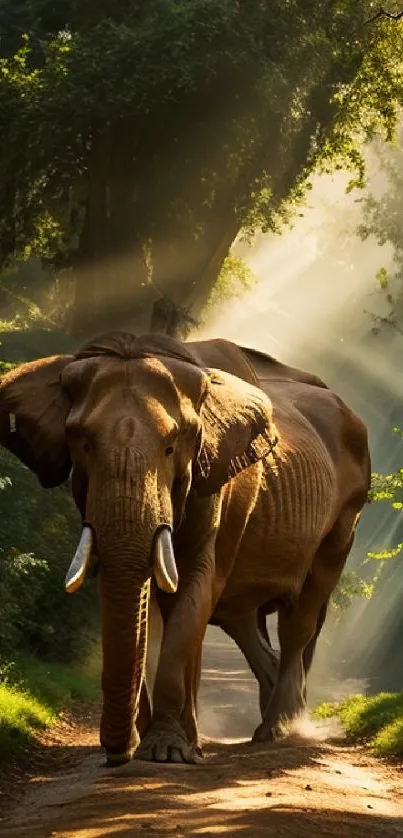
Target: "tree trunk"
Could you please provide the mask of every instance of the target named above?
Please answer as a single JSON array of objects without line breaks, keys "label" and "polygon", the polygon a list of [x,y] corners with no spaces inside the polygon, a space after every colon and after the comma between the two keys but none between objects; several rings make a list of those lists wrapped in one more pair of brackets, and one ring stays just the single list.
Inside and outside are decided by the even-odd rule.
[{"label": "tree trunk", "polygon": [[150,332],[169,335],[178,339],[185,339],[192,327],[196,325],[196,320],[191,316],[186,308],[177,304],[172,300],[166,297],[160,297],[154,304],[152,311],[150,325]]},{"label": "tree trunk", "polygon": [[123,329],[146,331],[149,323],[152,305],[157,295],[150,284],[144,250],[145,239],[138,222],[140,210],[138,196],[135,189],[135,175],[132,144],[133,126],[127,124],[123,127],[119,123],[94,129],[89,167],[88,190],[84,223],[77,256],[75,261],[76,287],[72,330],[74,335],[87,338],[108,330]]},{"label": "tree trunk", "polygon": [[186,339],[191,331],[200,325],[200,315],[217,280],[223,263],[238,232],[238,221],[230,220],[225,229],[214,230],[200,242],[182,240],[183,247],[178,247],[178,254],[187,249],[188,257],[185,265],[181,256],[181,273],[170,283],[163,273],[158,282],[170,296],[161,297],[154,303],[149,331],[163,333],[181,339]]},{"label": "tree trunk", "polygon": [[[158,330],[183,337],[195,325],[190,309],[197,297],[197,309],[201,308],[208,296],[240,225],[235,219],[234,182],[225,183],[228,152],[218,144],[211,120],[212,91],[206,91],[205,100],[191,101],[191,112],[181,103],[163,116],[159,114],[157,124],[136,125],[134,120],[94,128],[89,166],[88,199],[76,266],[76,294],[73,321],[74,335],[87,337],[111,328],[129,328],[136,331]],[[220,180],[223,171],[223,189],[205,177],[206,156]],[[229,143],[233,129],[231,116],[238,103],[228,105],[229,114],[225,135]],[[223,94],[219,92],[217,107],[224,108]]]},{"label": "tree trunk", "polygon": [[[75,336],[89,337],[114,328],[137,332],[159,331],[182,338],[195,326],[232,244],[256,199],[253,193],[265,184],[275,210],[301,174],[309,156],[312,138],[321,122],[331,120],[331,113],[323,115],[324,96],[315,87],[308,96],[306,113],[292,132],[287,111],[271,112],[258,89],[253,94],[253,84],[249,89],[251,119],[243,112],[239,115],[239,100],[230,91],[207,90],[196,100],[180,101],[165,112],[154,112],[147,123],[137,124],[134,117],[94,128],[89,166],[88,195],[84,225],[75,267],[77,276],[73,329]],[[216,119],[220,125],[220,141],[217,140]],[[331,83],[325,74],[324,82]]]},{"label": "tree trunk", "polygon": [[103,248],[101,238],[92,242],[92,258],[86,258],[76,270],[76,289],[73,316],[72,335],[81,339],[88,339],[104,332],[117,329],[138,332],[148,331],[152,307],[156,296],[148,285],[146,267],[140,256],[133,246],[132,252],[113,256],[102,256]]}]

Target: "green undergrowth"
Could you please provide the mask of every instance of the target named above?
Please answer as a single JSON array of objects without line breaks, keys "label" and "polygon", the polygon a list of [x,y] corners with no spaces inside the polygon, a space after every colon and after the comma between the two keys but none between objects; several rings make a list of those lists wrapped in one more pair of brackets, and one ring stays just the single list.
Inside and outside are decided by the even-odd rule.
[{"label": "green undergrowth", "polygon": [[3,667],[0,683],[0,759],[6,759],[13,755],[22,747],[28,744],[39,729],[44,729],[55,723],[61,710],[67,708],[75,701],[94,702],[99,698],[99,675],[94,671],[94,667],[76,667],[40,661],[26,656],[11,664]]},{"label": "green undergrowth", "polygon": [[324,719],[334,717],[339,718],[349,740],[353,742],[361,742],[369,745],[370,749],[376,756],[401,758],[403,754],[403,692],[397,693],[380,693],[373,696],[355,695],[335,704],[328,703],[320,705],[314,712],[316,718]]}]

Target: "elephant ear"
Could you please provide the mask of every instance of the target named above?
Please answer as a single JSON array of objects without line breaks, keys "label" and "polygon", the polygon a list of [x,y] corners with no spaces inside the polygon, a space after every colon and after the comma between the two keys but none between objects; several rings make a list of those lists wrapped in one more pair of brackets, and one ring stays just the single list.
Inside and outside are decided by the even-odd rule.
[{"label": "elephant ear", "polygon": [[73,360],[73,356],[55,356],[34,361],[20,366],[3,376],[0,381],[0,443],[17,457],[37,475],[43,487],[51,488],[60,484],[69,476],[71,464],[64,431],[65,421],[71,406],[68,396],[62,389],[60,379],[63,370]]},{"label": "elephant ear", "polygon": [[230,374],[214,370],[207,370],[207,387],[200,414],[202,422],[202,439],[200,451],[194,468],[194,485],[199,495],[206,496],[218,492],[224,484],[243,470],[269,455],[273,450],[277,442],[276,430],[272,418],[272,406],[270,400],[263,391]]}]

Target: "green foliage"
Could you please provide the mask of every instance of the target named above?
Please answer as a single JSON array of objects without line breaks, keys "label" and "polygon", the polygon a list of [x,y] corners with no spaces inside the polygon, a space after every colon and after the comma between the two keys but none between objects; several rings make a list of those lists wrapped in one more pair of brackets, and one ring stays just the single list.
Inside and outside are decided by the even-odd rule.
[{"label": "green foliage", "polygon": [[372,749],[375,754],[382,757],[395,756],[401,758],[403,754],[403,718],[401,712],[396,719],[383,727],[373,739]]},{"label": "green foliage", "polygon": [[23,693],[29,693],[43,705],[45,705],[54,713],[71,701],[83,699],[96,700],[99,696],[99,675],[100,663],[95,655],[95,666],[90,655],[80,665],[76,664],[72,666],[51,661],[42,661],[30,655],[23,654],[16,657],[14,661],[6,665],[1,672],[2,679],[7,686]]},{"label": "green foliage", "polygon": [[[0,589],[2,604],[2,610],[0,628],[0,645],[3,650],[10,650],[14,649],[36,634],[38,616],[36,605],[41,592],[46,588],[46,576],[49,570],[47,563],[42,559],[37,559],[31,554],[21,553],[14,548],[10,548],[8,552],[2,559]],[[40,632],[43,637],[46,632],[46,627],[40,626]]]},{"label": "green foliage", "polygon": [[6,488],[1,494],[0,539],[0,598],[2,605],[0,616],[0,641],[2,662],[12,659],[16,651],[23,650],[33,652],[42,657],[64,661],[80,660],[86,655],[97,633],[98,621],[95,585],[89,583],[74,596],[67,596],[64,590],[64,577],[77,545],[80,530],[79,517],[66,485],[49,493],[41,489],[35,477],[6,451],[0,450],[0,473],[8,475]]},{"label": "green foliage", "polygon": [[43,270],[38,260],[30,259],[27,263],[11,268],[0,275],[0,319],[3,330],[8,332],[42,328],[56,330],[66,325],[66,310],[70,302],[72,288],[70,278],[65,274],[60,277],[53,271]]},{"label": "green foliage", "polygon": [[384,307],[388,309],[383,317],[373,316],[374,321],[378,321],[373,332],[378,333],[382,325],[390,326],[403,334],[403,237],[401,219],[403,208],[403,150],[402,145],[403,131],[401,125],[396,143],[390,147],[385,147],[379,143],[374,144],[375,155],[375,164],[383,177],[384,187],[380,195],[368,194],[363,203],[363,221],[357,230],[364,240],[371,236],[381,245],[390,244],[393,249],[393,267],[389,271],[381,266],[376,275],[376,279],[380,286]]},{"label": "green foliage", "polygon": [[30,740],[35,729],[47,727],[54,719],[53,714],[30,694],[22,693],[13,688],[0,684],[0,754],[2,759],[9,757],[21,745]]},{"label": "green foliage", "polygon": [[381,693],[374,696],[366,696],[360,695],[352,696],[337,704],[324,704],[315,709],[314,716],[321,719],[325,719],[337,716],[340,720],[350,740],[369,743],[371,749],[377,756],[394,757],[401,757],[403,753],[403,693]]},{"label": "green foliage", "polygon": [[[332,595],[331,602],[336,611],[344,611],[354,599],[361,598],[370,599],[382,574],[384,562],[400,555],[403,549],[403,543],[398,543],[397,545],[377,552],[369,551],[364,565],[368,564],[369,560],[379,560],[379,566],[374,575],[369,581],[365,580],[355,571],[344,571]],[[371,486],[369,494],[369,502],[375,502],[386,501],[390,502],[392,507],[398,511],[403,510],[403,468],[389,474],[372,473]],[[392,430],[401,437],[403,435],[399,427]]]},{"label": "green foliage", "polygon": [[241,297],[257,283],[257,277],[249,267],[245,260],[231,253],[226,258],[223,263],[219,276],[209,296],[200,318],[202,322],[211,317],[214,312],[230,302]]},{"label": "green foliage", "polygon": [[[403,27],[384,19],[368,24],[374,3],[344,0],[331,3],[306,0],[241,3],[233,0],[150,0],[146,3],[112,3],[108,0],[94,5],[36,0],[25,3],[6,0],[0,8],[0,264],[36,256],[57,266],[96,267],[97,282],[88,285],[95,300],[100,275],[115,299],[118,254],[128,253],[121,280],[129,298],[151,291],[145,278],[144,247],[150,247],[154,284],[164,295],[177,294],[184,306],[195,305],[195,297],[207,297],[224,258],[241,227],[251,236],[255,230],[277,229],[297,213],[314,169],[350,168],[353,181],[361,185],[365,174],[361,143],[379,132],[392,139],[402,98]],[[134,275],[138,285],[129,289],[127,277]],[[176,259],[166,257],[174,246]],[[205,293],[195,292],[195,285],[204,287]]]},{"label": "green foliage", "polygon": [[354,599],[370,599],[374,590],[376,579],[371,580],[371,582],[367,582],[359,576],[358,572],[352,571],[344,571],[331,597],[331,604],[338,612],[343,611],[351,604]]},{"label": "green foliage", "polygon": [[402,552],[403,547],[403,543],[399,543],[396,547],[383,550],[379,552],[368,552],[368,557],[373,559],[380,560],[384,560],[396,557]]},{"label": "green foliage", "polygon": [[395,472],[389,474],[373,473],[370,496],[371,502],[378,502],[382,500],[387,500],[391,502],[392,507],[398,510],[403,508],[403,467]]},{"label": "green foliage", "polygon": [[[372,473],[371,488],[369,497],[371,502],[388,501],[395,510],[400,511],[403,509],[403,468],[400,468],[395,472],[387,474],[377,473]],[[379,552],[368,552],[368,558],[382,561],[399,556],[403,549],[403,543],[399,543],[394,547],[385,549]],[[403,434],[399,428],[395,427],[392,431],[402,438]]]},{"label": "green foliage", "polygon": [[381,267],[378,271],[376,275],[376,278],[378,282],[381,289],[383,290],[387,288],[389,283],[389,275],[387,270],[383,267]]},{"label": "green foliage", "polygon": [[2,681],[0,685],[0,757],[3,761],[13,755],[19,747],[28,743],[39,729],[47,727],[55,722],[59,712],[75,700],[86,701],[96,701],[99,695],[99,678],[80,669],[47,662],[47,664],[26,656],[4,668],[0,674]]},{"label": "green foliage", "polygon": [[[10,362],[0,359],[0,375],[1,375],[7,372],[11,369],[16,365]],[[4,486],[0,487],[4,489]],[[1,346],[1,341],[0,343],[0,348]]]}]

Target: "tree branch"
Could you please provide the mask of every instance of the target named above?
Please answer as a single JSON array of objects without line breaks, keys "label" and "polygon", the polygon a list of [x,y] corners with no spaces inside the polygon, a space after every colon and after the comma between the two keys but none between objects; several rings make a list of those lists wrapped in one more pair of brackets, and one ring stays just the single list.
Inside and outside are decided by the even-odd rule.
[{"label": "tree branch", "polygon": [[367,25],[368,24],[372,23],[379,19],[384,18],[390,19],[396,21],[403,19],[403,11],[395,14],[388,12],[381,7],[379,11],[371,18],[366,21]]},{"label": "tree branch", "polygon": [[32,300],[14,292],[10,289],[1,281],[0,284],[0,288],[3,292],[7,294],[13,299],[25,305],[29,309],[33,310],[39,315],[41,319],[47,321],[52,325],[58,328],[60,327],[60,323],[52,319],[49,315],[45,314],[37,304]]}]

